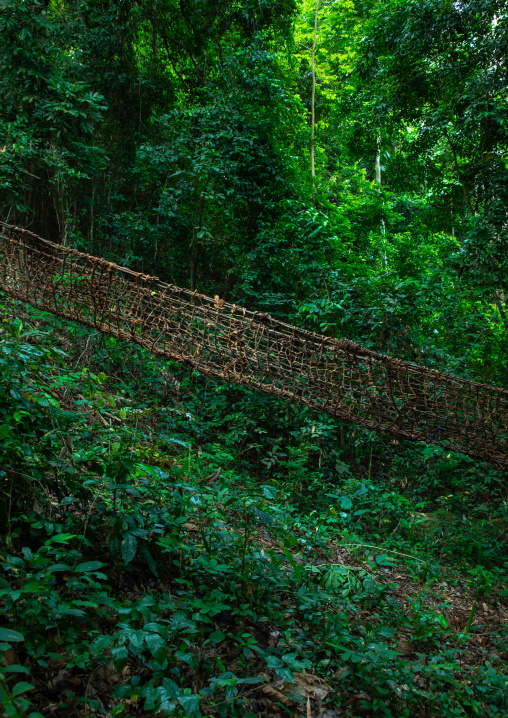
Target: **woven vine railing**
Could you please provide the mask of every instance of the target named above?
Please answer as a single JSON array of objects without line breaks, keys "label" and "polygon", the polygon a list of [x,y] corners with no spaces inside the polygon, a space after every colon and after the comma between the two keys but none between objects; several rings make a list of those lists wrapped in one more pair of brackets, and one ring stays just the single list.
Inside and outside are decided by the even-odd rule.
[{"label": "woven vine railing", "polygon": [[153,354],[191,365],[204,374],[278,396],[364,427],[405,439],[436,444],[489,462],[500,468],[508,469],[508,391],[461,379],[371,351],[347,339],[338,340],[312,333],[226,302],[218,297],[212,298],[167,284],[154,277],[134,272],[101,259],[47,241],[23,229],[0,224],[0,289],[34,306],[142,346]]}]

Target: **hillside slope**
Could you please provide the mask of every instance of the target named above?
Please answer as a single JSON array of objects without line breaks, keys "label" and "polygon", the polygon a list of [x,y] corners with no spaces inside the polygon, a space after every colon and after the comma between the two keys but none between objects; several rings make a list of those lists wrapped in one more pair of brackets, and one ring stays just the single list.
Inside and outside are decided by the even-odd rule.
[{"label": "hillside slope", "polygon": [[506,484],[501,473],[435,447],[402,444],[244,389],[220,384],[128,345],[3,298],[0,346],[0,442],[3,534],[0,555],[0,702],[5,716],[217,716],[440,716],[504,716],[508,713],[506,549]]}]

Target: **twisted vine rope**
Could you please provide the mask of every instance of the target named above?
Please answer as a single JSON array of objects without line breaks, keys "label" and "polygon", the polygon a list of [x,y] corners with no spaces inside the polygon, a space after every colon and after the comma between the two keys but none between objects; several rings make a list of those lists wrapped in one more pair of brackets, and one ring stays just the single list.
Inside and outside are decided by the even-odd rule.
[{"label": "twisted vine rope", "polygon": [[161,282],[158,278],[140,274],[76,250],[51,243],[23,229],[0,224],[0,289],[34,306],[144,347],[153,354],[190,365],[204,374],[283,398],[367,428],[405,439],[436,444],[489,462],[500,468],[508,468],[508,391],[461,379],[371,351],[347,339],[338,340],[312,333],[226,302]]}]

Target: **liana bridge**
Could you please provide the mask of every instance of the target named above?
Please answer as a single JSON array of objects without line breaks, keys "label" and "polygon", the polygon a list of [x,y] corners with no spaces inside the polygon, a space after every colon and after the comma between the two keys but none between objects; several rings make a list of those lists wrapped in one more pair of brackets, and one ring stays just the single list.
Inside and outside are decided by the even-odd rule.
[{"label": "liana bridge", "polygon": [[491,463],[501,469],[508,469],[508,391],[495,387],[462,379],[372,351],[348,339],[339,340],[303,330],[263,314],[163,282],[158,279],[45,240],[26,230],[0,223],[0,290],[39,308],[141,346],[153,354],[190,365],[204,374],[280,397],[366,428],[404,439],[439,445]]}]

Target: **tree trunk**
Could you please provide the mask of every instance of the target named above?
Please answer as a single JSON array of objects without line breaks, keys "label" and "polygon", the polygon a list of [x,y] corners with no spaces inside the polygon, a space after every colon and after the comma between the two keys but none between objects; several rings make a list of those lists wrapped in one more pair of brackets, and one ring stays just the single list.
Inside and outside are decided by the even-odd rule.
[{"label": "tree trunk", "polygon": [[311,112],[311,146],[310,150],[311,168],[311,174],[314,191],[314,194],[316,189],[315,174],[315,94],[316,84],[315,61],[315,53],[317,41],[319,4],[319,0],[316,0],[314,26],[314,35],[313,40],[311,61],[312,81]]},{"label": "tree trunk", "polygon": [[377,138],[377,145],[375,165],[375,181],[381,186],[381,138],[379,135]]},{"label": "tree trunk", "polygon": [[190,273],[190,285],[191,291],[195,291],[197,287],[197,269],[200,251],[200,239],[197,235],[201,231],[204,208],[204,198],[201,197],[198,223],[193,225],[193,234],[191,246]]},{"label": "tree trunk", "polygon": [[[382,136],[378,135],[377,140],[377,145],[375,165],[375,180],[381,188],[381,137]],[[383,248],[382,249],[382,254],[383,266],[386,271],[387,266],[386,243],[386,228],[384,218],[382,218],[380,222],[380,228],[382,239]]]}]

